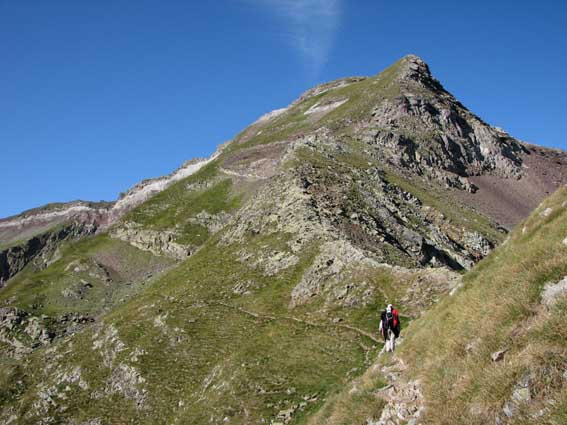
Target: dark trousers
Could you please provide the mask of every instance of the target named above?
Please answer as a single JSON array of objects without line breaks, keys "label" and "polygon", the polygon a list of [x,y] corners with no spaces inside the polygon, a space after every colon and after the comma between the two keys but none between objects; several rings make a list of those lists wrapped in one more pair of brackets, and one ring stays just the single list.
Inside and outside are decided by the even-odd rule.
[{"label": "dark trousers", "polygon": [[[399,326],[391,328],[396,338],[398,338],[400,333],[400,327]],[[384,341],[387,341],[388,329],[389,328],[384,328],[383,331],[383,335]]]}]

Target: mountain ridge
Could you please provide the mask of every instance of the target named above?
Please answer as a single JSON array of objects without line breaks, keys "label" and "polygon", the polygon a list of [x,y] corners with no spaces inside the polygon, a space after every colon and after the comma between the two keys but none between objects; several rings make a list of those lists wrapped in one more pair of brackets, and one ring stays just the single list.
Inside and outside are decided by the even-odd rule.
[{"label": "mountain ridge", "polygon": [[[120,203],[123,197],[152,183],[179,175],[177,179],[186,176],[183,172],[185,168],[196,163],[214,160],[222,151],[224,147],[239,138],[238,137],[225,143],[207,158],[196,158],[185,161],[180,167],[168,175],[144,179],[134,185],[126,191],[115,201],[78,201],[60,202],[32,208],[12,216],[0,218],[0,222],[12,220],[22,215],[28,215],[44,208],[48,208],[52,205],[61,206],[78,203],[89,204],[109,204]],[[406,62],[406,66],[402,67],[402,72],[398,79],[409,79],[417,81],[428,87],[440,92],[447,96],[458,106],[468,111],[469,110],[450,94],[432,74],[428,65],[418,56],[414,54],[407,54],[395,64]],[[362,81],[373,77],[359,77],[344,77],[325,83],[320,84],[304,92],[288,106],[268,112],[261,116],[253,123],[249,127],[259,123],[263,123],[279,116],[298,104],[310,98],[338,88],[344,87],[350,84]],[[547,147],[514,139],[519,141],[523,145],[534,150],[541,149],[561,155],[566,153],[561,149]],[[506,131],[498,127],[491,126],[484,121],[479,116],[472,114],[480,122],[494,129],[503,136],[512,139]],[[150,192],[156,193],[164,188]]]},{"label": "mountain ridge", "polygon": [[[153,179],[139,185],[123,199],[137,199],[111,223],[103,223],[92,231],[54,240],[48,250],[17,264],[21,266],[0,291],[0,420],[24,424],[39,423],[101,424],[106,423],[307,423],[352,381],[373,365],[377,347],[376,314],[388,301],[400,307],[404,322],[418,323],[420,317],[461,290],[464,274],[504,242],[509,234],[499,217],[520,206],[519,219],[547,192],[565,183],[565,154],[533,148],[488,125],[465,108],[431,76],[428,66],[415,56],[407,56],[378,75],[342,84],[340,80],[315,88],[282,111],[257,120],[221,148],[211,161],[187,164],[178,178]],[[379,417],[384,405],[379,399],[363,398],[372,401],[370,417]],[[509,193],[509,200],[497,196],[499,190]],[[21,247],[2,251],[21,254]],[[484,214],[493,205],[497,212]]]}]

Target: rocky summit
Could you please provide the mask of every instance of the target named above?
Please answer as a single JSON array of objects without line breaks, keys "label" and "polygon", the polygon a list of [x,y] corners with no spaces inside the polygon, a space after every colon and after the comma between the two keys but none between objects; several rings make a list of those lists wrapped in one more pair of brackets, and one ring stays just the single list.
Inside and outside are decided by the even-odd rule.
[{"label": "rocky summit", "polygon": [[[553,424],[567,404],[560,390],[566,386],[567,357],[560,324],[548,339],[539,329],[553,319],[549,309],[565,309],[565,226],[567,154],[526,143],[482,121],[445,90],[422,59],[410,54],[376,76],[344,78],[312,88],[287,107],[265,114],[208,158],[189,161],[168,176],[143,181],[111,203],[50,204],[0,221],[0,424],[332,424],[505,423],[532,418]],[[399,354],[384,353],[377,329],[378,313],[390,301],[402,314],[403,328]],[[482,293],[491,293],[495,319],[505,321],[507,328],[492,336],[483,317]],[[541,202],[559,189],[553,198],[535,210]],[[542,290],[545,310],[538,310]],[[497,361],[490,358],[496,352],[503,352]],[[543,241],[560,238],[549,246]]]}]

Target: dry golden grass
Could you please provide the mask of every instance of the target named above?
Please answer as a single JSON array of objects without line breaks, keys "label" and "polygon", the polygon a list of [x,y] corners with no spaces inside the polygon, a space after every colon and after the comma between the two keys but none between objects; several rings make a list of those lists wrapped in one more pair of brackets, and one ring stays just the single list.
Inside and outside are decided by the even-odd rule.
[{"label": "dry golden grass", "polygon": [[[425,422],[436,424],[457,424],[494,423],[496,416],[507,419],[502,410],[521,378],[529,374],[531,401],[519,406],[512,423],[532,423],[539,414],[537,422],[554,424],[565,418],[565,391],[567,387],[563,374],[567,369],[567,331],[564,323],[567,303],[560,300],[552,309],[540,304],[540,294],[545,282],[556,282],[567,275],[567,246],[561,243],[567,235],[567,215],[565,207],[567,189],[563,188],[536,210],[533,215],[512,234],[510,239],[464,278],[464,288],[453,297],[445,299],[422,318],[412,323],[407,333],[408,337],[400,351],[402,356],[411,366],[412,374],[423,379],[428,407]],[[498,362],[491,361],[491,353],[507,349],[504,359]]]},{"label": "dry golden grass", "polygon": [[[397,354],[408,364],[404,379],[418,379],[422,382],[426,403],[426,413],[422,419],[424,424],[475,425],[495,423],[497,416],[503,424],[543,424],[558,425],[567,423],[567,331],[567,296],[559,297],[554,306],[541,305],[541,292],[546,282],[557,282],[567,275],[567,247],[563,242],[567,236],[567,188],[562,188],[544,203],[510,235],[510,239],[464,276],[464,286],[453,296],[446,297],[422,317],[412,322],[405,332],[406,339]],[[377,389],[385,385],[380,370],[384,357],[341,392],[327,399],[321,410],[306,423],[312,425],[365,424],[367,419],[378,419],[384,404]],[[517,387],[527,376],[529,380],[530,402],[516,403],[514,417],[508,418],[502,410]],[[491,354],[500,350],[507,350],[503,360],[493,363]]]},{"label": "dry golden grass", "polygon": [[380,364],[376,363],[361,376],[345,387],[342,391],[328,398],[326,402],[322,408],[305,423],[309,425],[339,425],[366,424],[367,419],[378,419],[386,402],[380,397],[379,390],[387,385],[380,371]]}]

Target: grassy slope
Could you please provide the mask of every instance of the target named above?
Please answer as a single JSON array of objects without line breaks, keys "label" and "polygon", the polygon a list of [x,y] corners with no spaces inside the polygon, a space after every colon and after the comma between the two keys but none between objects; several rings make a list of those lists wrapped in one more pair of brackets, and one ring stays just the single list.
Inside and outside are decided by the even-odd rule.
[{"label": "grassy slope", "polygon": [[[119,352],[110,368],[102,366],[105,351],[93,351],[96,327],[55,345],[53,350],[41,350],[30,357],[24,365],[5,363],[0,369],[0,381],[6,389],[3,398],[20,412],[30,411],[40,384],[62,391],[68,384],[56,384],[56,378],[78,366],[90,388],[85,391],[75,383],[69,386],[73,392],[72,401],[66,402],[56,396],[54,402],[68,406],[64,412],[52,408],[46,413],[62,420],[71,417],[82,420],[98,417],[117,423],[127,423],[135,417],[138,423],[203,423],[214,417],[214,424],[224,417],[231,417],[231,423],[257,423],[262,418],[273,418],[282,410],[304,402],[304,398],[317,394],[316,398],[294,412],[295,423],[302,423],[330,397],[364,369],[373,341],[342,326],[351,325],[371,333],[376,333],[376,311],[387,300],[397,299],[402,284],[393,285],[394,277],[383,271],[359,277],[377,288],[376,299],[369,305],[346,308],[325,306],[315,302],[290,312],[287,308],[291,291],[317,252],[317,242],[304,251],[299,264],[273,277],[266,277],[257,270],[239,261],[239,247],[218,246],[218,238],[212,237],[197,254],[157,279],[139,295],[101,318],[105,326],[112,325],[125,348]],[[138,411],[134,402],[115,394],[92,401],[92,394],[103,393],[119,363],[135,366],[146,381],[142,386],[147,392],[144,408]],[[252,235],[245,243],[249,251],[286,250],[285,235]],[[251,295],[239,295],[232,291],[238,282],[250,285]],[[66,354],[47,371],[40,366],[57,359],[61,352]],[[20,423],[34,423],[36,416],[23,417]],[[131,360],[134,352],[143,353],[137,363]],[[339,326],[329,320],[340,316],[343,320]],[[92,244],[104,243],[95,239]]]},{"label": "grassy slope", "polygon": [[[229,212],[235,209],[240,205],[241,197],[232,187],[232,181],[228,178],[221,178],[218,171],[218,160],[209,164],[194,174],[174,184],[164,191],[154,196],[127,214],[121,221],[133,221],[149,229],[158,230],[174,230],[177,235],[176,242],[186,245],[201,246],[210,236],[207,228],[199,224],[189,221],[197,214],[204,211],[210,214],[217,214],[221,212]],[[203,186],[188,190],[192,185]]]},{"label": "grassy slope", "polygon": [[[519,383],[526,379],[530,382],[530,404],[519,403],[509,423],[524,424],[537,423],[559,425],[567,422],[567,384],[564,374],[567,370],[567,333],[565,325],[567,310],[567,296],[562,295],[552,307],[541,305],[541,290],[547,282],[557,282],[567,275],[567,245],[562,242],[567,235],[567,188],[563,188],[546,201],[511,235],[510,239],[464,276],[464,286],[453,296],[448,296],[419,319],[413,321],[404,332],[405,339],[396,354],[408,364],[406,379],[418,379],[422,382],[427,408],[423,424],[460,424],[467,425],[493,423],[498,415],[506,423],[503,408],[510,400]],[[309,424],[343,425],[363,422],[369,418],[379,418],[384,403],[377,390],[387,385],[380,371],[381,365],[389,363],[390,357],[385,355],[359,379],[354,381],[341,392],[328,400],[319,413],[310,418]],[[491,354],[500,350],[507,350],[503,361],[491,361]]]},{"label": "grassy slope", "polygon": [[[68,242],[61,245],[59,259],[40,271],[31,263],[0,291],[0,304],[9,304],[37,314],[56,315],[71,312],[95,315],[110,308],[121,301],[123,297],[135,294],[142,288],[141,284],[148,276],[171,266],[174,262],[170,259],[153,255],[135,248],[125,242],[101,234],[75,242]],[[128,213],[117,226],[126,221],[134,221],[145,228],[159,230],[176,230],[177,236],[176,242],[196,246],[202,245],[210,237],[208,229],[187,220],[202,211],[213,214],[238,208],[242,196],[233,189],[231,179],[218,179],[218,164],[212,163],[193,175],[178,182]],[[81,281],[89,282],[93,287],[81,291]],[[196,185],[197,189],[187,190],[188,185]],[[65,290],[70,291],[68,296],[62,296]],[[77,265],[81,271],[73,272]],[[109,284],[107,278],[113,280]]]},{"label": "grassy slope", "polygon": [[[69,312],[95,314],[119,302],[122,297],[136,293],[141,289],[140,284],[148,275],[172,265],[173,261],[137,249],[124,242],[101,235],[74,242],[65,243],[61,248],[60,259],[42,271],[30,264],[0,291],[0,303],[7,303],[40,314],[54,315]],[[212,214],[235,208],[240,199],[231,193],[231,180],[222,180],[209,187],[206,183],[214,180],[218,175],[217,166],[214,162],[191,176],[178,182],[128,213],[121,221],[134,221],[149,229],[177,231],[177,242],[198,247],[207,240],[209,233],[205,227],[186,221],[202,210]],[[67,290],[79,292],[81,280],[87,281],[94,286],[79,297],[63,297],[62,291]],[[187,190],[187,184],[204,184],[204,189]],[[79,262],[81,272],[73,273],[75,267],[67,268],[71,262]],[[110,286],[106,281],[106,273],[114,281]]]},{"label": "grassy slope", "polygon": [[[117,309],[104,318],[104,323],[114,325],[127,349],[118,354],[117,361],[126,361],[136,348],[144,353],[136,364],[146,381],[145,387],[148,391],[147,409],[139,411],[119,397],[107,397],[94,401],[88,399],[94,388],[104,388],[112,370],[103,367],[100,353],[92,351],[92,329],[56,346],[56,353],[68,353],[58,367],[64,371],[79,365],[83,371],[83,377],[89,384],[89,392],[72,385],[74,393],[68,412],[49,412],[60,418],[72,416],[80,420],[95,417],[112,418],[112,423],[125,423],[135,416],[140,423],[204,423],[212,415],[217,418],[234,416],[232,423],[256,423],[260,417],[273,416],[280,410],[303,401],[303,397],[315,394],[321,397],[332,388],[336,388],[351,377],[353,367],[361,368],[364,358],[364,351],[359,344],[368,340],[351,331],[333,326],[314,326],[288,318],[287,305],[289,292],[312,257],[306,253],[305,260],[276,278],[267,278],[239,262],[232,250],[211,243],[193,257],[158,280],[139,297]],[[24,379],[32,384],[43,381],[48,385],[55,383],[53,369],[46,373],[39,366],[54,354],[43,350],[32,356]],[[14,388],[14,382],[8,382],[23,373],[17,365],[3,365],[0,375],[4,385]],[[243,296],[231,292],[234,283],[253,280],[253,295]],[[34,389],[21,396],[19,407],[24,411],[29,409]],[[258,317],[242,312],[238,308],[260,313]],[[165,325],[161,327],[154,324],[160,314]],[[35,423],[36,416],[20,423]],[[211,384],[206,386],[207,376],[212,378]]]},{"label": "grassy slope", "polygon": [[[21,413],[30,411],[40,389],[45,387],[63,391],[67,384],[57,384],[57,378],[78,365],[89,388],[86,392],[75,383],[69,385],[73,392],[72,401],[66,402],[56,396],[54,402],[68,406],[64,412],[53,408],[43,413],[61,419],[71,417],[82,420],[97,417],[105,418],[115,423],[126,423],[133,418],[142,423],[202,423],[210,418],[233,417],[232,423],[248,423],[274,416],[281,410],[300,403],[317,393],[316,399],[297,411],[295,416],[299,422],[303,415],[318,408],[327,394],[336,392],[349,380],[363,369],[366,355],[373,341],[341,326],[347,324],[375,333],[375,312],[386,300],[396,296],[391,283],[393,278],[384,272],[362,277],[381,289],[374,303],[363,307],[320,310],[323,306],[316,303],[288,312],[289,294],[317,252],[317,242],[302,253],[300,263],[275,277],[266,277],[257,270],[238,261],[239,247],[218,246],[218,238],[212,237],[197,254],[157,279],[139,295],[101,318],[106,325],[112,325],[126,348],[118,354],[111,368],[102,367],[104,352],[92,351],[95,327],[55,344],[53,349],[37,351],[22,364],[7,361],[0,368],[0,381],[5,390],[0,396],[4,406],[14,406]],[[70,245],[63,258],[39,275],[30,276],[42,292],[23,283],[9,286],[12,293],[22,292],[18,304],[24,306],[46,293],[48,299],[58,302],[61,288],[59,283],[46,284],[48,277],[59,274],[65,279],[64,269],[71,261],[80,260],[110,244],[122,243],[102,236]],[[147,395],[146,408],[139,411],[132,402],[115,394],[93,401],[91,396],[106,389],[115,367],[122,362],[136,367],[144,378]],[[286,250],[286,235],[251,236],[245,243],[250,251]],[[244,296],[232,292],[237,283],[248,283],[252,294]],[[43,302],[38,312],[57,313],[60,305]],[[331,323],[329,317],[342,317],[344,321],[340,326]],[[21,423],[35,423],[37,416],[22,417]],[[138,362],[131,362],[131,355],[136,352],[144,353]],[[41,365],[51,363],[51,367],[45,370]],[[156,325],[157,316],[164,325]]]},{"label": "grassy slope", "polygon": [[[326,127],[332,130],[343,130],[354,121],[365,119],[369,117],[373,107],[383,99],[391,99],[399,94],[399,87],[394,82],[400,66],[398,62],[376,76],[338,88],[332,89],[308,98],[294,106],[283,114],[263,125],[261,131],[245,142],[240,142],[240,138],[245,134],[246,130],[236,137],[234,142],[226,149],[224,154],[227,155],[235,151],[258,145],[284,140],[300,134],[305,131],[312,131],[322,127]],[[316,104],[325,104],[346,98],[350,99],[345,104],[325,115],[318,121],[313,122],[311,117],[304,112]]]},{"label": "grassy slope", "polygon": [[[403,357],[409,361],[417,375],[423,377],[428,401],[427,421],[431,423],[478,424],[491,420],[499,413],[521,377],[528,373],[532,380],[531,390],[532,402],[528,413],[534,413],[547,406],[547,413],[538,423],[566,423],[567,399],[562,375],[567,368],[566,330],[564,320],[567,310],[567,299],[563,296],[555,306],[549,309],[540,304],[540,294],[545,282],[557,282],[567,275],[567,247],[561,242],[567,235],[567,213],[565,207],[567,189],[563,188],[542,204],[525,223],[518,226],[507,243],[500,247],[465,276],[465,287],[455,296],[447,299],[408,329],[408,337],[401,351]],[[502,349],[509,349],[503,362],[492,363],[490,354]],[[517,417],[515,423],[530,423],[533,419]],[[478,344],[478,350],[465,349],[469,343]],[[545,400],[556,399],[556,406],[545,405]],[[434,351],[431,341],[443,341]],[[547,208],[553,209],[547,217],[542,214]]]},{"label": "grassy slope", "polygon": [[[104,234],[77,241],[66,243],[60,248],[61,258],[42,270],[38,270],[31,264],[9,282],[7,286],[0,291],[0,304],[9,304],[37,314],[44,314],[52,316],[72,312],[94,315],[116,304],[122,297],[136,292],[147,275],[172,265],[173,261],[162,257],[157,257],[151,254],[137,249],[124,242],[110,238]],[[81,288],[85,285],[81,281],[88,282],[92,287]],[[67,290],[68,297],[62,294]]]},{"label": "grassy slope", "polygon": [[[84,378],[89,384],[89,392],[72,385],[74,393],[67,412],[50,410],[49,414],[61,419],[70,416],[79,419],[96,417],[111,418],[113,423],[127,423],[134,417],[146,423],[175,423],[203,423],[212,412],[219,417],[239,414],[241,423],[247,423],[242,416],[242,405],[252,417],[271,416],[305,396],[320,395],[340,384],[353,367],[362,365],[365,350],[360,345],[362,337],[352,331],[331,326],[314,326],[286,317],[289,293],[316,252],[316,245],[298,266],[272,279],[238,262],[236,249],[217,246],[215,238],[192,258],[157,280],[138,297],[103,317],[104,322],[115,326],[121,339],[129,349],[118,356],[117,363],[137,349],[144,353],[138,367],[147,383],[149,409],[141,412],[120,396],[110,396],[94,403],[90,398],[94,388],[104,391],[113,369],[101,368],[102,354],[92,351],[93,328],[56,343],[53,350],[39,350],[21,364],[6,359],[0,367],[0,380],[4,389],[0,396],[2,407],[14,406],[19,413],[29,412],[39,390],[47,385],[60,390],[66,385],[57,385],[57,370],[69,371],[69,365],[80,365]],[[93,314],[110,305],[105,283],[90,276],[93,258],[109,250],[111,257],[129,257],[126,261],[134,269],[147,266],[156,257],[102,235],[63,247],[62,258],[43,271],[27,270],[0,292],[1,299],[38,314],[54,315],[70,311]],[[178,183],[133,211],[125,218],[155,229],[170,228],[182,220],[203,210],[213,214],[236,207],[239,196],[230,193],[230,181],[216,179],[217,171],[214,165]],[[235,386],[216,394],[211,390],[203,397],[197,397],[208,389],[203,383],[216,369],[230,376]],[[79,300],[62,297],[62,290],[74,287],[79,279],[86,279],[94,285],[87,295]],[[254,296],[243,297],[233,293],[232,288],[237,282],[252,282]],[[283,245],[272,238],[259,238],[249,243],[261,250],[272,244]],[[186,185],[214,180],[214,184],[203,189],[187,193]],[[155,327],[154,319],[165,311],[164,328]],[[239,307],[271,316],[263,318],[239,311]],[[21,423],[36,423],[37,416],[21,417]],[[122,298],[123,292],[114,287],[113,300]],[[57,353],[64,353],[66,359],[59,364]],[[73,274],[75,265],[85,268]],[[143,289],[136,285],[129,294]],[[51,369],[42,368],[43,364],[52,364]],[[184,400],[185,407],[180,409],[179,400]]]}]

